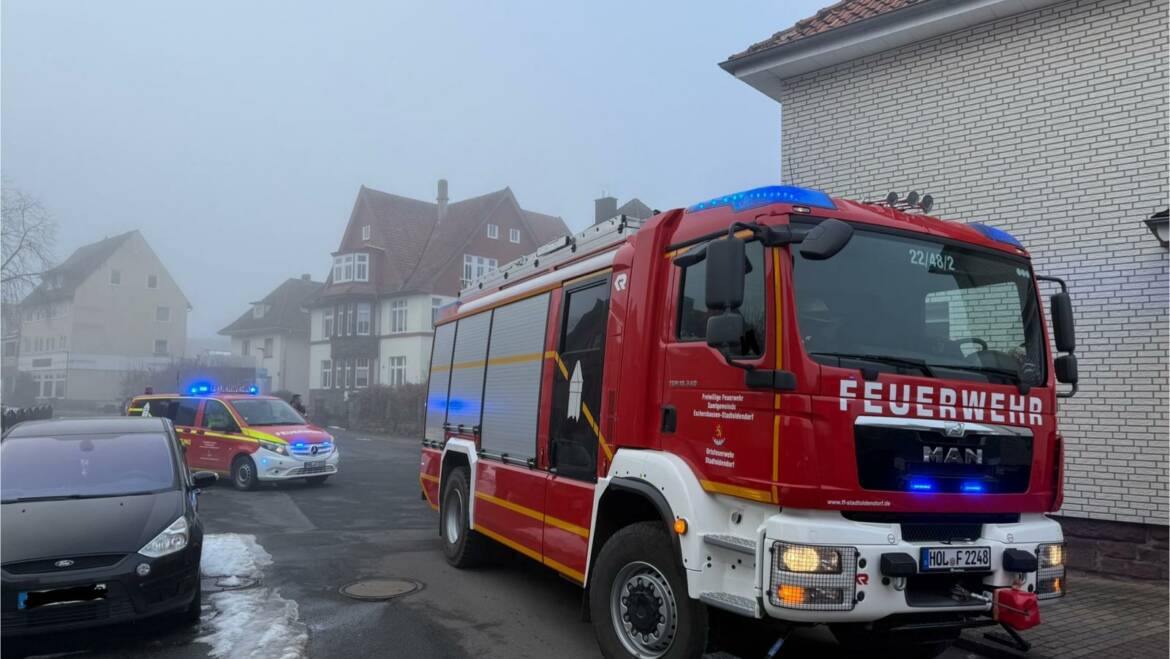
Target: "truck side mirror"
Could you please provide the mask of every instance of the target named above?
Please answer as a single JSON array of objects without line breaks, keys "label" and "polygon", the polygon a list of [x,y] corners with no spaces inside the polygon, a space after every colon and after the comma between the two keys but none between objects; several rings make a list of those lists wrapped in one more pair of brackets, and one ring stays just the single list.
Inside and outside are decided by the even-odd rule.
[{"label": "truck side mirror", "polygon": [[832,219],[826,219],[809,230],[800,243],[800,252],[803,257],[810,260],[825,260],[837,254],[850,240],[853,234],[852,226],[840,220]]},{"label": "truck side mirror", "polygon": [[1054,364],[1057,380],[1062,383],[1071,384],[1075,386],[1078,382],[1078,374],[1077,359],[1075,354],[1068,354],[1055,358]]},{"label": "truck side mirror", "polygon": [[744,294],[744,275],[747,265],[744,240],[729,236],[727,239],[713,241],[706,246],[706,275],[705,300],[707,308],[712,311],[733,311],[742,306]]},{"label": "truck side mirror", "polygon": [[711,317],[707,321],[706,341],[709,346],[725,352],[738,346],[744,331],[744,320],[738,311],[729,310],[720,315]]},{"label": "truck side mirror", "polygon": [[[1072,353],[1075,349],[1075,340],[1074,323],[1070,296],[1065,290],[1050,296],[1050,311],[1052,319],[1055,345],[1058,351]],[[1074,362],[1074,375],[1075,373],[1075,360]]]}]

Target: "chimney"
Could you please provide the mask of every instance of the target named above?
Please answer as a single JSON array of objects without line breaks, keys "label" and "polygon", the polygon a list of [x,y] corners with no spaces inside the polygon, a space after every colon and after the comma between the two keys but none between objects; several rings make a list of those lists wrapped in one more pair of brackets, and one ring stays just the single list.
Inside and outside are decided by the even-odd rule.
[{"label": "chimney", "polygon": [[448,200],[448,183],[446,179],[439,179],[438,182],[437,206],[438,214],[438,220],[441,221],[445,218]]},{"label": "chimney", "polygon": [[595,200],[595,224],[612,218],[617,215],[617,199],[610,196],[605,196]]},{"label": "chimney", "polygon": [[311,281],[311,275],[309,274],[302,274],[301,276],[301,280],[306,281]]}]

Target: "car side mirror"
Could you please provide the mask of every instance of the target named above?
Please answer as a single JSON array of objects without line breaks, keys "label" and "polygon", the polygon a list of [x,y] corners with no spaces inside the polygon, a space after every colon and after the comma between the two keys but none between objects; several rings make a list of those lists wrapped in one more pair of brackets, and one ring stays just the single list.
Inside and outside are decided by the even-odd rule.
[{"label": "car side mirror", "polygon": [[803,257],[810,260],[825,260],[837,254],[851,240],[853,233],[852,226],[840,220],[832,219],[825,219],[809,230],[800,243],[800,252]]},{"label": "car side mirror", "polygon": [[195,488],[202,489],[212,486],[217,482],[219,476],[215,472],[207,471],[199,471],[192,474],[192,483]]},{"label": "car side mirror", "polygon": [[1050,312],[1052,319],[1055,346],[1058,351],[1072,353],[1075,349],[1075,334],[1071,298],[1067,292],[1063,291],[1050,296]]}]

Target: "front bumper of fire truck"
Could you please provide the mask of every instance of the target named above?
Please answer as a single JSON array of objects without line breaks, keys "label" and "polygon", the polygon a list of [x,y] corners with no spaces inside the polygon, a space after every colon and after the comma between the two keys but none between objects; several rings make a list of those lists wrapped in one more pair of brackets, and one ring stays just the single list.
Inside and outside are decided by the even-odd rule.
[{"label": "front bumper of fire truck", "polygon": [[[850,520],[838,512],[787,509],[765,519],[756,552],[757,564],[755,575],[763,615],[795,622],[869,622],[900,614],[958,612],[977,614],[990,611],[991,605],[979,598],[955,595],[964,592],[980,595],[1018,583],[1026,592],[1035,592],[1042,601],[1063,596],[1065,575],[1062,531],[1058,523],[1040,514],[1022,514],[1016,523],[978,523],[978,538],[917,540],[906,538],[901,523],[875,523]],[[987,550],[991,565],[958,570],[930,571],[923,569],[923,550],[968,549],[976,559]]]}]

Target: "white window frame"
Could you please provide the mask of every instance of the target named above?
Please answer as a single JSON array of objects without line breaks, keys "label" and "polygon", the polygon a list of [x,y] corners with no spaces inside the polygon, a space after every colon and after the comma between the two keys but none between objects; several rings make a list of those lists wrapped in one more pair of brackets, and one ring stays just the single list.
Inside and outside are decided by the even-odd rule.
[{"label": "white window frame", "polygon": [[340,255],[333,257],[333,272],[332,279],[333,283],[342,283],[346,280],[343,279],[343,265],[342,267],[343,257]]},{"label": "white window frame", "polygon": [[461,280],[463,288],[467,286],[472,282],[494,271],[498,268],[498,262],[496,259],[469,254],[464,254],[464,259],[463,276]]},{"label": "white window frame", "polygon": [[400,386],[406,384],[406,376],[407,358],[404,356],[391,356],[387,358],[388,373],[386,385],[391,386]]},{"label": "white window frame", "polygon": [[367,336],[371,334],[372,324],[372,307],[371,303],[365,302],[359,302],[356,306],[356,312],[357,316],[356,323],[356,335]]},{"label": "white window frame", "polygon": [[391,301],[390,318],[390,326],[389,330],[391,334],[400,333],[408,332],[408,301],[404,299],[399,299]]},{"label": "white window frame", "polygon": [[121,285],[121,270],[117,269],[110,269],[109,284],[112,285],[117,286]]},{"label": "white window frame", "polygon": [[323,389],[327,389],[331,388],[332,382],[332,360],[321,360],[320,365],[321,370],[320,381],[320,387]]},{"label": "white window frame", "polygon": [[334,330],[334,313],[332,307],[328,307],[323,311],[322,322],[322,329],[323,339],[328,339],[332,337]]},{"label": "white window frame", "polygon": [[354,275],[353,280],[358,281],[365,282],[369,281],[369,255],[366,253],[358,253],[354,255]]},{"label": "white window frame", "polygon": [[514,244],[519,244],[521,237],[520,230],[513,228],[509,230],[509,241]]},{"label": "white window frame", "polygon": [[156,322],[163,322],[168,323],[172,321],[172,317],[170,311],[170,307],[166,305],[157,305],[155,317]]},{"label": "white window frame", "polygon": [[370,240],[371,234],[371,225],[363,225],[361,231],[362,240],[366,241]]},{"label": "white window frame", "polygon": [[499,239],[499,227],[497,224],[487,223],[487,237],[490,239]]},{"label": "white window frame", "polygon": [[[155,274],[148,274],[146,277],[146,289],[158,289],[158,276]],[[151,285],[151,280],[154,280],[153,285]]]},{"label": "white window frame", "polygon": [[347,254],[342,256],[343,281],[349,282],[354,280],[354,254]]},{"label": "white window frame", "polygon": [[355,360],[354,371],[354,388],[367,388],[370,383],[370,358],[360,358]]},{"label": "white window frame", "polygon": [[248,356],[251,348],[251,343],[250,339],[242,339],[242,349],[241,354],[244,356]]},{"label": "white window frame", "polygon": [[274,337],[265,337],[262,349],[264,358],[272,358],[274,351]]}]

